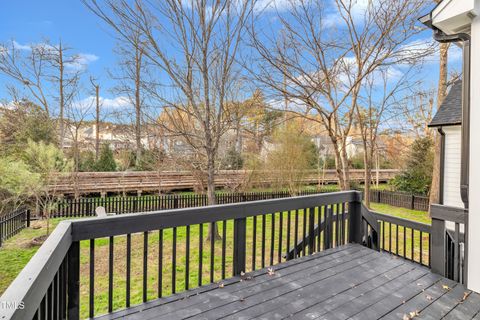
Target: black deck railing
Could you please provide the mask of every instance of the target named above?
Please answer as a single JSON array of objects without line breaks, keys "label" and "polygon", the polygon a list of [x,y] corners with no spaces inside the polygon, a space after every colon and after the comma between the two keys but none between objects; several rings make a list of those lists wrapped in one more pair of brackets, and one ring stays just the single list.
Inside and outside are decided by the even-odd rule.
[{"label": "black deck railing", "polygon": [[[3,308],[0,312],[0,319],[75,319],[98,316],[185,290],[215,282],[220,286],[223,280],[232,276],[239,276],[248,282],[248,272],[270,266],[273,273],[276,264],[348,243],[361,243],[377,250],[383,249],[401,256],[401,251],[392,251],[393,239],[387,244],[383,242],[384,236],[393,235],[396,231],[385,233],[390,224],[424,232],[428,231],[419,225],[378,214],[362,208],[360,191],[350,191],[318,195],[154,212],[141,214],[129,214],[103,218],[93,218],[61,222],[1,298],[12,306],[22,306],[22,308]],[[394,241],[400,239],[401,231]],[[217,230],[220,237],[216,238]]]},{"label": "black deck railing", "polygon": [[[381,250],[397,256],[426,266],[430,266],[431,247],[430,243],[431,239],[431,226],[426,224],[389,215],[376,212],[370,211],[371,216],[378,222],[378,246]],[[368,211],[366,208],[362,209]]]},{"label": "black deck railing", "polygon": [[468,250],[467,246],[468,230],[468,209],[435,204],[431,206],[432,227],[432,231],[435,235],[432,244],[432,270],[461,283],[466,283],[468,279],[466,278],[467,270]]}]

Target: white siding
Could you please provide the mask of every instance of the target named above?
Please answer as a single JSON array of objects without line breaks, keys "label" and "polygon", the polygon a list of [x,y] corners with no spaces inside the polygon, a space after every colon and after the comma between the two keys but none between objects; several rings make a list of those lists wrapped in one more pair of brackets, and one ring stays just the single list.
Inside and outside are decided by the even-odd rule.
[{"label": "white siding", "polygon": [[443,129],[445,133],[445,156],[443,200],[445,205],[460,207],[463,207],[463,203],[461,199],[460,190],[461,157],[461,126],[452,126],[450,127],[444,127]]}]

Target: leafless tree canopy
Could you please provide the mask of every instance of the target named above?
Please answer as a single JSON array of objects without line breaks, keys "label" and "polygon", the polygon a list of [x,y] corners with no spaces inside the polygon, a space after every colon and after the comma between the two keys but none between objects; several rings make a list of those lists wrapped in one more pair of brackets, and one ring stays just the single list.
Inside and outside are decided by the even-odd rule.
[{"label": "leafless tree canopy", "polygon": [[192,148],[204,155],[204,167],[208,177],[208,191],[210,202],[215,203],[214,183],[215,160],[221,138],[228,126],[228,118],[225,114],[230,92],[237,76],[236,58],[241,42],[241,37],[245,24],[253,9],[253,1],[239,1],[196,0],[186,1],[168,0],[148,1],[109,1],[84,0],[85,4],[112,27],[120,38],[133,44],[135,32],[140,30],[145,47],[144,55],[157,69],[159,80],[150,92],[163,107],[172,124],[167,129],[181,135]]},{"label": "leafless tree canopy", "polygon": [[352,0],[334,0],[334,12],[326,9],[325,1],[317,0],[300,0],[291,2],[290,10],[286,13],[279,13],[278,18],[282,26],[280,32],[268,32],[260,29],[253,22],[249,29],[252,46],[258,55],[259,63],[254,65],[256,79],[280,97],[286,96],[296,104],[295,110],[305,116],[323,123],[335,147],[337,168],[341,187],[347,190],[349,181],[345,147],[346,139],[351,129],[356,107],[366,77],[382,69],[386,70],[394,65],[411,63],[431,53],[431,49],[412,44],[408,45],[420,31],[416,27],[416,13],[421,11],[426,2],[422,0],[380,1],[359,2]]}]

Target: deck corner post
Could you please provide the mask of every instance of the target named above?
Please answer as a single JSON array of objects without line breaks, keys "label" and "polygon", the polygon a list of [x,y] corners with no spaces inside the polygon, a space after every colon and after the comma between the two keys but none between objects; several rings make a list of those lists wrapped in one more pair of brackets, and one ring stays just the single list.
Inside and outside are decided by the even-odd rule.
[{"label": "deck corner post", "polygon": [[446,258],[445,251],[446,253],[446,232],[445,221],[440,219],[432,218],[431,231],[432,229],[431,252],[431,267],[432,271],[443,276],[447,275],[446,274],[445,260]]},{"label": "deck corner post", "polygon": [[234,220],[234,233],[233,266],[233,270],[234,276],[239,275],[246,270],[246,218],[240,218]]},{"label": "deck corner post", "polygon": [[349,223],[348,222],[349,230],[349,236],[348,238],[350,243],[362,244],[362,215],[361,210],[362,196],[362,192],[356,191],[354,200],[348,203],[348,207]]},{"label": "deck corner post", "polygon": [[79,241],[73,241],[68,252],[68,279],[67,290],[68,298],[67,302],[68,318],[70,320],[79,320],[79,301],[80,287],[79,283],[80,279],[80,245]]}]

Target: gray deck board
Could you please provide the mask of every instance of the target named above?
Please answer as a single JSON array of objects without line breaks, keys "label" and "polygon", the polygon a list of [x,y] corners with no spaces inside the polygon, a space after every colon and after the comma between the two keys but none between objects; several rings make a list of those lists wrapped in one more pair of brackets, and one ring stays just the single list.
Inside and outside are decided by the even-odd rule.
[{"label": "gray deck board", "polygon": [[443,284],[453,288],[457,285],[454,281],[446,279],[442,279],[436,283],[403,304],[399,307],[393,310],[381,319],[398,319],[403,317],[403,315],[409,314],[416,311],[421,312],[436,301],[441,297],[447,292],[443,287]]},{"label": "gray deck board", "polygon": [[98,318],[103,320],[110,319],[243,319],[338,319],[402,319],[405,315],[415,311],[419,313],[414,319],[480,319],[480,295],[468,291],[461,285],[432,273],[429,269],[407,261],[357,245],[347,245],[335,249],[290,261],[274,266],[275,274],[269,275],[266,269],[256,271],[249,274],[249,279],[235,277],[222,281],[222,287],[215,283],[169,297],[156,300]]},{"label": "gray deck board", "polygon": [[459,304],[462,300],[465,290],[464,286],[458,285],[449,290],[440,298],[424,310],[420,314],[419,318],[424,319],[431,319],[429,320],[437,319],[441,319],[445,316]]},{"label": "gray deck board", "polygon": [[449,320],[458,319],[471,319],[480,312],[480,295],[476,294],[470,294],[464,301],[462,296],[462,301],[450,312],[443,318]]}]

